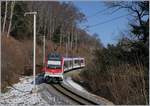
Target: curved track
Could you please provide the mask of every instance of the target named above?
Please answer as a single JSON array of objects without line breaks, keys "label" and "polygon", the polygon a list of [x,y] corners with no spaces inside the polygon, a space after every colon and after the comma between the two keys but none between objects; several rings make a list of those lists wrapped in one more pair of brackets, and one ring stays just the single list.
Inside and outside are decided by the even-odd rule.
[{"label": "curved track", "polygon": [[87,98],[80,95],[68,89],[66,89],[68,88],[61,84],[51,84],[52,87],[56,90],[70,99],[81,105],[100,105],[95,102],[89,99],[87,99]]}]

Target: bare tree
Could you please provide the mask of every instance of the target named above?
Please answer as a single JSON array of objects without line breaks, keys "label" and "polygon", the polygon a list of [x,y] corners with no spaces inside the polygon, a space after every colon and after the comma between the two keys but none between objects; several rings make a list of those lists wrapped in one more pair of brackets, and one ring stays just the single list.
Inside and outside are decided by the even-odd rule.
[{"label": "bare tree", "polygon": [[12,20],[13,14],[15,3],[15,1],[12,1],[11,6],[11,11],[9,24],[7,35],[8,38],[11,30]]},{"label": "bare tree", "polygon": [[3,27],[2,31],[4,34],[6,22],[7,14],[7,10],[8,4],[7,0],[5,2],[5,14],[3,23]]},{"label": "bare tree", "polygon": [[78,32],[79,31],[75,30],[75,49],[77,53],[77,49],[78,45],[77,42],[78,36]]},{"label": "bare tree", "polygon": [[63,28],[62,27],[64,26],[61,26],[60,37],[60,48],[61,48],[63,35]]},{"label": "bare tree", "polygon": [[106,2],[106,4],[107,6],[113,8],[111,9],[115,8],[117,10],[113,11],[115,12],[121,9],[126,9],[132,16],[134,20],[131,24],[130,22],[130,24],[132,28],[132,32],[135,32],[135,36],[136,35],[138,39],[143,40],[144,44],[145,43],[148,41],[149,37],[148,30],[149,30],[148,26],[149,20],[149,2],[147,1],[133,1],[127,2],[123,1],[117,2],[114,1],[110,2]]}]

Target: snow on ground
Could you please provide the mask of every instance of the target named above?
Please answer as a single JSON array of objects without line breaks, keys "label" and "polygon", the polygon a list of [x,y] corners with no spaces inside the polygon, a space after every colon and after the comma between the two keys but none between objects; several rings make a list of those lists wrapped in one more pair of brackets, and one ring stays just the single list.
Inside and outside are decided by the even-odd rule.
[{"label": "snow on ground", "polygon": [[86,90],[81,86],[75,82],[73,81],[71,77],[67,77],[64,82],[64,84],[65,84],[74,88],[80,91],[85,92],[89,92]]},{"label": "snow on ground", "polygon": [[[33,77],[29,76],[31,77],[26,77],[20,78],[20,82],[17,82],[19,83],[12,85],[14,86],[9,87],[9,91],[0,95],[0,106],[9,105],[14,105],[12,106],[21,105],[35,105],[42,106],[40,105],[44,106],[53,105],[68,105],[73,104],[65,98],[58,94],[54,94],[56,93],[51,89],[49,88],[48,84],[43,83],[42,78],[41,76],[37,77],[36,82],[37,83],[41,85],[36,85],[36,91],[38,92],[33,92],[33,87],[35,86],[31,83],[33,83]],[[71,87],[83,92],[84,93],[91,94],[83,88],[83,87],[76,83],[70,78],[72,77],[68,77],[62,82],[65,84]],[[88,95],[87,97],[92,97]]]},{"label": "snow on ground", "polygon": [[97,96],[89,92],[81,86],[75,82],[73,81],[71,77],[66,77],[64,81],[63,82],[64,84],[73,88],[84,93],[81,94],[83,95],[87,98],[95,101],[100,104],[105,105],[113,105],[113,103],[107,100],[106,99],[99,96]]},{"label": "snow on ground", "polygon": [[38,91],[38,87],[37,90],[37,92],[32,92],[33,86],[34,88],[33,84],[30,83],[33,81],[33,77],[23,77],[25,78],[21,78],[19,83],[15,84],[11,87],[8,88],[10,88],[8,92],[4,93],[1,94],[0,99],[0,106],[3,105],[48,105],[46,101],[42,99]]}]

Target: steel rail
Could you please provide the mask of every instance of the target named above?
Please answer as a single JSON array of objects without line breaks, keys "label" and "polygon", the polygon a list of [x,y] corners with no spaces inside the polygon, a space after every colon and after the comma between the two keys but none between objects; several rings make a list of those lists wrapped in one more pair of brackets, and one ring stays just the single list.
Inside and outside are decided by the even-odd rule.
[{"label": "steel rail", "polygon": [[68,89],[62,85],[60,84],[51,84],[52,87],[56,90],[70,99],[76,102],[81,105],[99,105],[99,104],[91,100],[87,99],[87,98],[80,95]]}]

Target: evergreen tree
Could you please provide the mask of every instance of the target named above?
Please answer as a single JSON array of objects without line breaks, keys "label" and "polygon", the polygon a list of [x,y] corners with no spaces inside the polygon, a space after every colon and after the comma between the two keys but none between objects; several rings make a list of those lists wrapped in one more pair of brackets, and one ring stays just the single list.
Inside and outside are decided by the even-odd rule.
[{"label": "evergreen tree", "polygon": [[60,40],[60,35],[61,33],[60,32],[61,26],[58,26],[56,30],[54,32],[52,39],[52,41],[58,44]]},{"label": "evergreen tree", "polygon": [[33,17],[27,16],[25,18],[24,13],[28,11],[27,4],[27,2],[16,2],[14,10],[14,13],[12,21],[12,26],[11,35],[15,37],[16,38],[21,39],[29,37],[33,36],[32,35],[32,29],[33,31],[32,25],[33,21],[32,20]]}]

